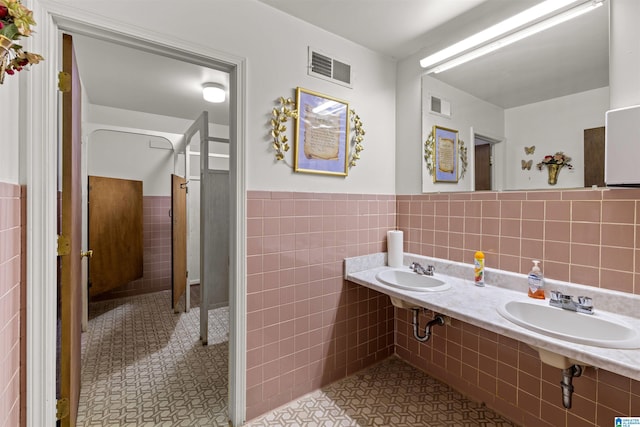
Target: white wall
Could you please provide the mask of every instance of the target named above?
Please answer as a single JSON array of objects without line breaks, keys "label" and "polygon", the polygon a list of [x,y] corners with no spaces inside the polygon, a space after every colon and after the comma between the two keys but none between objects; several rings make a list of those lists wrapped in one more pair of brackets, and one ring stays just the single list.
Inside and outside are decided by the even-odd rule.
[{"label": "white wall", "polygon": [[[574,188],[584,186],[584,141],[583,130],[604,126],[605,113],[609,108],[609,89],[606,87],[505,110],[505,130],[507,154],[506,159],[506,189]],[[563,167],[559,175],[557,184],[552,187],[547,184],[548,173],[545,167],[540,172],[535,166],[546,155],[552,155],[561,150],[572,159],[573,171]],[[522,170],[521,160],[533,160],[531,170]],[[525,155],[524,146],[535,146],[535,154]]]},{"label": "white wall", "polygon": [[395,176],[396,186],[396,194],[418,194],[422,192],[423,147],[422,142],[422,116],[421,77],[424,71],[419,65],[420,54],[416,54],[398,62],[397,71],[396,96],[397,100],[396,123],[396,172]]},{"label": "white wall", "polygon": [[[88,165],[87,170],[90,175],[143,181],[143,196],[169,196],[171,187],[171,175],[174,170],[174,164],[173,151],[169,142],[157,137],[102,130],[98,130],[90,135],[88,146]],[[164,144],[168,149],[150,148],[150,142],[157,144]]]},{"label": "white wall", "polygon": [[[458,131],[458,139],[464,142],[467,152],[467,171],[464,177],[459,179],[458,183],[440,182],[433,182],[433,176],[429,175],[424,162],[424,154],[421,158],[423,163],[422,170],[422,192],[455,191],[473,191],[473,151],[471,129],[477,133],[497,139],[501,139],[504,131],[504,110],[458,89],[443,83],[425,74],[422,78],[422,104],[425,108],[422,112],[422,136],[420,141],[423,145],[435,125]],[[451,117],[445,117],[428,112],[429,98],[430,94],[450,102],[452,112]]]},{"label": "white wall", "polygon": [[0,182],[15,184],[19,183],[19,129],[18,122],[19,100],[18,92],[19,80],[19,75],[10,76],[6,75],[3,85],[0,85]]},{"label": "white wall", "polygon": [[640,27],[637,22],[640,15],[640,3],[636,0],[616,0],[610,2],[610,62],[609,67],[611,94],[610,108],[614,109],[636,105],[640,105],[640,42]]},{"label": "white wall", "polygon": [[[171,35],[198,45],[247,58],[247,185],[249,190],[290,190],[319,192],[394,193],[395,126],[395,61],[285,14],[254,0],[217,1],[213,2],[185,1],[175,8],[175,2],[156,1],[153,8],[146,2],[127,2],[127,13],[123,14],[120,8],[114,8],[112,1],[93,1],[65,0],[64,3],[102,15],[105,19],[123,21],[140,28]],[[348,101],[362,119],[366,133],[361,159],[346,178],[293,173],[290,167],[281,162],[276,164],[268,135],[271,110],[279,96],[293,96],[296,85]],[[353,72],[353,89],[348,88],[307,76],[307,46],[312,46],[349,62]]]},{"label": "white wall", "polygon": [[[131,128],[143,130],[152,130],[158,132],[163,132],[177,134],[183,134],[189,127],[197,117],[192,120],[121,109],[92,104],[89,104],[83,116],[83,121],[98,124]],[[210,135],[222,138],[228,138],[229,134],[228,126],[216,124],[210,124],[209,131]]]}]

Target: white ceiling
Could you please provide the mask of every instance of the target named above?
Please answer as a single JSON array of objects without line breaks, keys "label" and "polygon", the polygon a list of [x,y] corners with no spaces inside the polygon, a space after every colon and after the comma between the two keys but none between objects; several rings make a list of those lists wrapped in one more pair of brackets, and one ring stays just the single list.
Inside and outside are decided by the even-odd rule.
[{"label": "white ceiling", "polygon": [[[494,104],[507,108],[608,85],[608,4],[595,11],[451,70],[434,77]],[[536,0],[259,0],[284,12],[378,52],[399,60],[418,53],[417,57],[425,56],[541,1]],[[90,102],[94,104],[194,120],[206,108],[210,113],[210,121],[228,125],[228,103],[216,105],[202,101],[200,86],[204,81],[218,82],[228,85],[228,75],[220,71],[120,45],[77,35],[74,40],[81,78]]]},{"label": "white ceiling", "polygon": [[209,122],[228,125],[229,120],[229,103],[213,104],[203,100],[201,84],[206,82],[221,83],[228,89],[229,75],[224,72],[133,48],[80,35],[73,35],[74,47],[76,54],[80,76],[89,100],[92,104],[148,113],[193,120],[197,119],[204,110],[209,111]]}]

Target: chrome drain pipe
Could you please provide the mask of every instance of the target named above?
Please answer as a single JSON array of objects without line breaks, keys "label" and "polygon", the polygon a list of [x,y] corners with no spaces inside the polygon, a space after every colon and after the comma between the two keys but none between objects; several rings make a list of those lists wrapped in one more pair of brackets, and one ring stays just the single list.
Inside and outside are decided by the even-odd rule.
[{"label": "chrome drain pipe", "polygon": [[560,383],[561,389],[562,387],[563,405],[565,408],[570,409],[572,405],[572,394],[574,390],[572,383],[572,378],[581,376],[583,369],[581,365],[574,365],[562,370],[562,380]]},{"label": "chrome drain pipe", "polygon": [[437,314],[432,320],[428,322],[426,326],[424,335],[420,335],[419,316],[420,308],[413,308],[413,328],[414,336],[417,340],[421,342],[425,342],[429,340],[432,334],[431,330],[432,326],[437,325],[443,326],[445,324],[445,320],[444,316]]}]

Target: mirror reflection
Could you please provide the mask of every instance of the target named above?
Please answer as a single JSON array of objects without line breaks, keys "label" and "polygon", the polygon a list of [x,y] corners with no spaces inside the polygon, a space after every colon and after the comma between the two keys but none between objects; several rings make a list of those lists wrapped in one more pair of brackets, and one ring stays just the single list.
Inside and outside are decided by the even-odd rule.
[{"label": "mirror reflection", "polygon": [[[423,165],[423,192],[492,190],[552,189],[603,186],[605,112],[609,109],[608,44],[608,4],[591,12],[442,73],[422,75],[422,135],[424,144],[435,125],[456,130],[469,152],[468,173],[456,183],[435,182]],[[552,181],[549,157],[560,152],[570,159]]]}]

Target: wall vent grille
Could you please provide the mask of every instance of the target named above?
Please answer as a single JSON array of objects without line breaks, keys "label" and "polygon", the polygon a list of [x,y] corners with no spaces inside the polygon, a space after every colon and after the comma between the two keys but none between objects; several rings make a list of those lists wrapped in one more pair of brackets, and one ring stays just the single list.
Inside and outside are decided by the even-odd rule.
[{"label": "wall vent grille", "polygon": [[309,48],[309,55],[308,74],[312,76],[324,79],[350,88],[352,87],[351,78],[351,65],[336,59],[328,55],[310,47]]},{"label": "wall vent grille", "polygon": [[429,109],[430,113],[446,117],[451,117],[451,103],[448,101],[439,97],[430,94],[429,105]]}]

